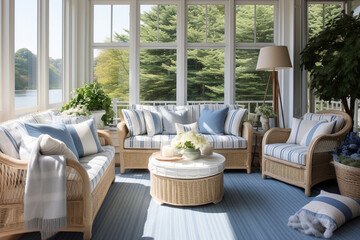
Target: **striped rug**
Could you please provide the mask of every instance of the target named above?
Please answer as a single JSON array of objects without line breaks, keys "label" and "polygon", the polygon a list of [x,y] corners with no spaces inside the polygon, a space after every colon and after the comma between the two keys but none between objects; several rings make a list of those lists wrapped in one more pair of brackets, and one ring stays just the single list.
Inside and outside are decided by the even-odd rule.
[{"label": "striped rug", "polygon": [[[247,174],[243,171],[226,170],[224,177],[224,198],[220,203],[194,207],[175,207],[167,205],[159,205],[151,199],[149,192],[149,173],[145,170],[133,170],[121,175],[117,167],[116,181],[112,185],[100,210],[94,222],[92,239],[111,240],[111,239],[132,240],[140,239],[145,240],[225,240],[242,239],[251,240],[278,240],[317,239],[299,232],[287,226],[288,218],[313,198],[306,197],[303,190],[272,179],[263,180],[260,173]],[[360,239],[360,217],[346,224],[336,231],[332,239],[338,239],[349,240]],[[336,184],[333,180],[314,187],[313,196],[317,195],[321,187],[333,192],[337,191]],[[61,239],[75,240],[82,239],[82,233],[59,233],[53,239]],[[31,233],[22,235],[21,239],[40,239],[39,233]]]}]

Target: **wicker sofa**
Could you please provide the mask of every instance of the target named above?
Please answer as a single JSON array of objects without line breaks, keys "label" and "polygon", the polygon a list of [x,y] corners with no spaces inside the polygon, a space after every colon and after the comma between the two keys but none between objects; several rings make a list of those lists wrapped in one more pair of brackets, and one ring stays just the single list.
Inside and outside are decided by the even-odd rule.
[{"label": "wicker sofa", "polygon": [[[318,183],[326,180],[335,178],[334,166],[330,164],[332,157],[329,152],[339,145],[344,139],[351,128],[352,124],[352,120],[350,116],[344,112],[333,110],[323,111],[317,113],[319,114],[332,115],[334,116],[338,115],[344,118],[344,123],[340,131],[332,134],[325,134],[317,136],[311,141],[309,146],[302,152],[304,159],[304,164],[301,164],[278,158],[267,154],[265,149],[268,144],[285,144],[291,133],[291,129],[273,128],[265,133],[262,144],[263,149],[262,162],[262,176],[264,180],[268,176],[279,180],[305,189],[305,195],[310,196],[312,187]],[[287,155],[290,156],[291,152]],[[288,150],[283,150],[284,152]]]},{"label": "wicker sofa", "polygon": [[[67,207],[67,227],[61,230],[64,231],[84,232],[83,239],[91,239],[93,221],[104,199],[111,184],[115,178],[115,163],[113,141],[108,133],[98,129],[98,136],[104,151],[100,153],[87,156],[79,159],[79,161],[67,159],[66,165]],[[17,159],[0,152],[0,239],[5,236],[23,233],[30,231],[24,229],[24,194],[28,162]],[[49,123],[50,120],[47,114],[41,114],[39,123]],[[21,120],[26,121],[38,117],[35,115]],[[101,161],[101,166],[98,165]]]},{"label": "wicker sofa", "polygon": [[[148,169],[148,160],[152,153],[159,151],[160,143],[154,145],[150,148],[143,147],[139,148],[137,144],[128,144],[138,141],[137,137],[129,137],[128,134],[129,131],[124,120],[122,113],[120,113],[121,121],[118,123],[117,128],[119,147],[120,163],[121,173],[125,173],[125,169]],[[242,142],[241,147],[225,147],[221,148],[222,143],[219,141],[217,146],[213,142],[214,152],[221,154],[226,158],[225,167],[227,169],[246,169],[247,173],[251,173],[252,146],[253,128],[251,124],[247,122],[245,122],[238,128],[241,128],[241,140]],[[201,106],[198,105],[182,106],[169,105],[165,106],[171,110],[182,109],[187,109],[195,114],[193,120],[196,121],[199,119],[200,111]],[[130,108],[141,110],[141,109],[156,110],[158,107],[141,105],[134,105]],[[224,135],[223,137],[218,136],[219,140],[225,143],[231,141],[231,138],[236,136]],[[140,141],[149,141],[146,136],[139,136]],[[172,136],[168,136],[164,135],[160,136],[154,136],[167,139],[171,139]],[[219,104],[210,104],[207,106],[218,108],[219,108]],[[238,108],[238,106],[232,105],[227,105],[234,109]]]}]

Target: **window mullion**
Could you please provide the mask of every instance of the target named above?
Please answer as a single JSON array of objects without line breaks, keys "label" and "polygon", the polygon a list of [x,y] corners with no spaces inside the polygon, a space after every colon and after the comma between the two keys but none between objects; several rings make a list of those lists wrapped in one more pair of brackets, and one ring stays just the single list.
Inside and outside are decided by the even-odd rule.
[{"label": "window mullion", "polygon": [[254,5],[254,43],[256,43],[256,34],[257,36],[256,29],[256,6],[258,5]]},{"label": "window mullion", "polygon": [[44,110],[48,109],[49,101],[49,23],[49,6],[47,0],[38,0],[38,50],[37,54],[38,58],[38,65],[37,69],[38,73],[37,78],[37,87],[38,97],[37,95],[38,100],[37,105],[39,106],[40,110]]},{"label": "window mullion", "polygon": [[208,13],[207,8],[208,5],[206,3],[205,8],[205,43],[207,43],[207,36],[208,36],[207,32],[208,28],[208,24],[207,13]]},{"label": "window mullion", "polygon": [[159,3],[157,6],[157,43],[159,43]]},{"label": "window mullion", "polygon": [[187,101],[187,0],[178,2],[180,3],[177,6],[177,41],[176,39],[177,47],[177,57],[176,90],[176,103],[179,105],[186,105]]},{"label": "window mullion", "polygon": [[112,44],[113,40],[113,4],[111,4],[111,9],[110,24],[111,27],[110,28],[110,41]]}]

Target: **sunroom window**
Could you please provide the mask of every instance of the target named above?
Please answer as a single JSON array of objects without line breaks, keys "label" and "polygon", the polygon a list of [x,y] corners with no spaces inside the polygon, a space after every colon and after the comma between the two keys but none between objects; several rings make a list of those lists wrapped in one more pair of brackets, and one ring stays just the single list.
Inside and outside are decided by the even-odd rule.
[{"label": "sunroom window", "polygon": [[[274,5],[270,4],[266,5],[236,5],[236,67],[235,71],[236,87],[236,100],[240,105],[252,102],[244,107],[249,107],[252,112],[255,107],[263,101],[267,85],[269,74],[263,71],[255,71],[259,52],[261,47],[267,46],[275,44],[274,33]],[[272,100],[272,85],[270,81],[269,89],[266,100]]]}]

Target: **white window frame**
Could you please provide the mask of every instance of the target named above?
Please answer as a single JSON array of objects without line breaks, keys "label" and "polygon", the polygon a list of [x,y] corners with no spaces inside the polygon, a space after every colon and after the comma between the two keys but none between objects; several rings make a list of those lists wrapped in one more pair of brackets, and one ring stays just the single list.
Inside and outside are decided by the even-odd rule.
[{"label": "white window frame", "polygon": [[[0,14],[2,17],[1,22],[6,24],[5,29],[1,29],[1,47],[2,55],[5,54],[2,58],[2,79],[7,79],[7,81],[2,80],[1,86],[1,95],[3,96],[1,100],[1,112],[0,117],[1,121],[12,119],[17,116],[23,115],[29,113],[39,111],[43,111],[50,108],[58,108],[63,105],[65,88],[64,90],[64,73],[63,76],[63,84],[62,89],[63,94],[62,101],[58,103],[49,104],[49,0],[37,0],[37,52],[35,53],[37,57],[37,104],[33,106],[15,109],[15,37],[15,0],[1,0],[1,11],[7,14]],[[62,0],[63,8],[62,16],[64,20],[64,8],[65,0]],[[63,58],[63,73],[64,71],[64,56]],[[64,23],[63,25],[63,38],[64,36]]]},{"label": "white window frame", "polygon": [[[224,66],[224,101],[227,105],[235,103],[235,49],[258,49],[265,46],[269,46],[277,44],[279,35],[278,28],[279,15],[278,8],[278,0],[245,1],[241,0],[216,0],[212,1],[208,0],[92,0],[91,3],[91,52],[90,56],[91,70],[91,79],[93,79],[93,65],[94,61],[93,54],[94,49],[129,49],[129,103],[132,104],[140,103],[140,49],[176,49],[177,56],[176,93],[176,102],[179,106],[187,104],[187,49],[224,49],[225,53]],[[235,43],[235,7],[240,4],[249,5],[274,5],[274,43]],[[201,4],[214,5],[221,4],[225,5],[225,34],[223,43],[187,43],[187,13],[188,5],[195,5]],[[140,43],[140,5],[144,4],[151,5],[163,4],[168,5],[177,5],[177,27],[176,42],[172,43]],[[107,4],[124,5],[130,5],[130,43],[94,43],[93,29],[94,13],[93,14],[94,5],[103,5]]]}]

